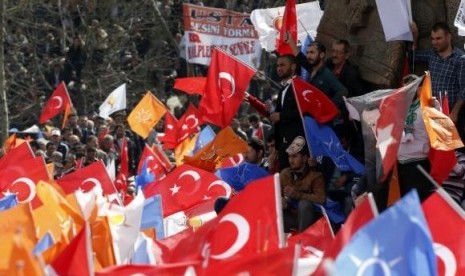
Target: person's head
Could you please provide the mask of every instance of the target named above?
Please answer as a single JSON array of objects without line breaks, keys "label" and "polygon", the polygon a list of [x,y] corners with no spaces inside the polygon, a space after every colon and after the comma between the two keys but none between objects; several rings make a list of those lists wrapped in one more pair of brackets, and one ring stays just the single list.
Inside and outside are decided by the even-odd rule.
[{"label": "person's head", "polygon": [[52,141],[54,143],[59,143],[61,140],[61,131],[59,129],[55,128],[56,129],[51,130],[50,141]]},{"label": "person's head", "polygon": [[114,129],[116,138],[119,139],[123,138],[125,135],[125,128],[123,124],[116,124]]},{"label": "person's head", "polygon": [[278,77],[282,80],[286,80],[292,77],[295,73],[297,64],[294,56],[289,54],[287,54],[279,57],[278,56],[277,63],[277,69],[276,67]]},{"label": "person's head", "polygon": [[70,127],[74,127],[78,126],[79,116],[78,117],[77,113],[71,113],[68,117],[68,124]]},{"label": "person's head", "polygon": [[105,135],[101,142],[100,147],[102,150],[106,152],[110,150],[114,147],[114,139],[112,135]]},{"label": "person's head", "polygon": [[265,153],[265,149],[262,141],[258,139],[254,138],[251,138],[248,143],[248,147],[247,151],[245,155],[245,160],[250,163],[255,164],[260,164],[262,161],[264,157]]},{"label": "person's head", "polygon": [[314,40],[307,48],[307,54],[306,56],[309,63],[314,67],[323,64],[326,54],[326,48],[321,42],[315,41]]},{"label": "person's head", "polygon": [[89,146],[87,147],[86,148],[86,160],[95,160],[96,158],[97,149],[95,147]]},{"label": "person's head", "polygon": [[72,153],[68,153],[66,156],[64,163],[64,167],[65,169],[69,169],[76,166],[76,155]]},{"label": "person's head", "polygon": [[240,119],[240,126],[242,130],[247,130],[250,126],[250,124],[248,116],[242,116]]},{"label": "person's head", "polygon": [[69,139],[72,134],[72,129],[68,127],[66,127],[62,129],[62,133],[61,131],[63,141],[67,142],[68,143],[69,143]]},{"label": "person's head", "polygon": [[57,150],[57,146],[56,144],[52,142],[48,142],[46,146],[46,152],[47,156],[50,156],[51,157],[54,151],[55,152]]},{"label": "person's head", "polygon": [[350,56],[350,45],[348,41],[344,39],[339,39],[332,43],[332,63],[336,66],[338,66],[344,63]]},{"label": "person's head", "polygon": [[239,127],[240,126],[239,121],[238,119],[234,118],[231,122],[230,126],[233,130],[237,130]]},{"label": "person's head", "polygon": [[290,168],[292,171],[299,172],[304,170],[308,163],[309,154],[307,145],[306,144],[305,138],[301,136],[297,136],[286,150],[288,157]]},{"label": "person's head", "polygon": [[433,27],[431,33],[431,40],[433,49],[438,53],[442,53],[452,49],[452,38],[451,31],[447,23],[443,22],[437,22]]},{"label": "person's head", "polygon": [[118,124],[124,124],[126,120],[126,117],[127,115],[125,111],[121,111],[117,112],[112,116],[115,123]]},{"label": "person's head", "polygon": [[86,143],[86,144],[88,147],[92,147],[97,148],[99,145],[98,137],[94,135],[91,135],[87,138]]},{"label": "person's head", "polygon": [[74,135],[70,135],[70,137],[68,139],[68,143],[70,147],[73,147],[79,144],[80,143],[80,139],[79,136],[72,134]]},{"label": "person's head", "polygon": [[63,159],[63,154],[61,152],[57,151],[53,152],[51,157],[52,161],[57,163],[61,163]]},{"label": "person's head", "polygon": [[259,128],[260,124],[260,117],[256,114],[251,114],[248,119],[249,119],[249,121],[253,128],[255,129]]},{"label": "person's head", "polygon": [[271,132],[266,139],[266,144],[267,152],[268,154],[275,151],[276,150],[275,145],[275,139],[274,134],[275,133]]}]

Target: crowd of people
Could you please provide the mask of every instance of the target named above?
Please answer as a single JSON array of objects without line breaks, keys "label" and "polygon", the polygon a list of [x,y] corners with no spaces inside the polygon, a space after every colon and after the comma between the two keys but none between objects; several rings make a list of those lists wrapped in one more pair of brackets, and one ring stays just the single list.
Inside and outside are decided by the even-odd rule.
[{"label": "crowd of people", "polygon": [[[173,78],[187,76],[187,64],[178,57],[176,51],[168,51],[167,43],[153,44],[149,30],[155,24],[142,15],[130,15],[129,3],[108,5],[106,12],[110,12],[111,25],[103,24],[96,15],[101,11],[69,4],[60,6],[50,0],[33,7],[31,13],[42,27],[40,32],[15,21],[9,21],[7,28],[13,30],[6,40],[6,73],[11,110],[24,110],[27,102],[19,99],[30,97],[24,93],[24,84],[17,76],[31,82],[33,98],[47,97],[62,80],[66,83],[75,107],[64,128],[56,127],[58,122],[49,122],[43,129],[44,136],[31,142],[35,154],[44,156],[45,160],[54,164],[54,177],[58,178],[75,170],[77,164],[85,166],[102,159],[107,165],[114,159],[117,169],[121,160],[120,152],[124,139],[128,145],[130,174],[135,175],[140,155],[146,141],[131,131],[126,122],[127,115],[125,111],[115,113],[106,121],[94,112],[105,97],[89,84],[95,85],[104,75],[113,74],[112,81],[135,83],[146,86],[140,92],[150,88],[171,110],[176,118],[180,118],[190,103],[198,105],[199,97],[172,91]],[[363,175],[339,170],[330,158],[311,156],[291,83],[302,67],[309,72],[307,81],[327,95],[341,111],[339,116],[330,123],[345,149],[360,162],[364,162],[363,138],[358,123],[350,119],[342,97],[360,96],[370,92],[356,67],[350,61],[350,42],[341,39],[333,42],[330,51],[318,40],[308,46],[306,54],[301,53],[298,46],[289,35],[286,41],[294,54],[278,55],[266,53],[262,70],[269,78],[258,75],[251,82],[243,104],[230,126],[237,135],[248,142],[248,151],[243,153],[246,161],[264,167],[270,174],[280,172],[285,226],[287,231],[301,232],[318,219],[322,212],[314,204],[325,205],[335,201],[345,216],[351,211],[358,197],[367,191],[363,186]],[[415,61],[425,61],[431,73],[433,92],[448,91],[451,117],[463,139],[465,135],[463,100],[465,96],[465,59],[461,51],[452,46],[451,32],[447,24],[437,23],[431,31],[433,50],[415,50]],[[410,108],[398,158],[398,168],[401,194],[405,194],[413,188],[417,189],[422,200],[431,194],[434,188],[416,168],[418,164],[429,170],[429,142],[417,99]],[[457,150],[458,161],[444,185],[458,203],[463,203],[465,187],[465,156]],[[159,1],[156,5],[169,25],[172,38],[179,39],[181,31],[182,1]],[[282,1],[244,1],[190,1],[195,4],[215,6],[248,13],[251,9],[283,5]],[[140,81],[144,77],[140,64],[151,62],[150,82]],[[129,18],[134,26],[118,24],[118,17]],[[154,129],[154,133],[164,133],[163,120]],[[140,95],[128,95],[128,101],[136,103]],[[165,61],[156,60],[159,53],[167,53]],[[160,143],[154,135],[148,143]],[[384,190],[380,193],[379,197],[388,196]],[[387,207],[378,201],[381,210]],[[121,42],[115,50],[115,41]],[[173,152],[166,152],[173,159]],[[417,32],[413,25],[413,34]]]}]

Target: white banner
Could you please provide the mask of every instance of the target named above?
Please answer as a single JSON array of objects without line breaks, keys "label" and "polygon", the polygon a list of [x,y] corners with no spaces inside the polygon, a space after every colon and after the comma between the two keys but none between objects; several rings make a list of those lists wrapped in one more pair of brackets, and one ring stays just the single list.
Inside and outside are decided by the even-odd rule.
[{"label": "white banner", "polygon": [[[282,23],[284,11],[284,6],[280,7],[267,9],[257,9],[252,11],[251,16],[251,20],[257,32],[258,32],[261,46],[267,51],[271,52],[275,50],[276,43]],[[297,19],[297,24],[298,40],[303,43],[305,40],[308,34],[312,37],[316,37],[317,29],[322,16],[323,12],[320,8],[318,0],[317,1],[296,5]]]},{"label": "white banner", "polygon": [[180,46],[181,50],[181,57],[185,58],[189,63],[194,63],[206,65],[210,65],[210,58],[214,47],[218,47],[255,68],[258,68],[260,64],[261,48],[259,43],[257,34],[250,20],[250,15],[222,9],[200,6],[189,4],[183,4],[184,28],[185,32]]},{"label": "white banner", "polygon": [[458,29],[458,34],[461,36],[465,36],[465,0],[462,0],[458,8],[457,14],[455,18],[454,24]]},{"label": "white banner", "polygon": [[398,40],[413,41],[413,36],[410,27],[411,19],[410,0],[376,0],[377,7],[379,16],[382,24],[386,41],[394,41]]}]

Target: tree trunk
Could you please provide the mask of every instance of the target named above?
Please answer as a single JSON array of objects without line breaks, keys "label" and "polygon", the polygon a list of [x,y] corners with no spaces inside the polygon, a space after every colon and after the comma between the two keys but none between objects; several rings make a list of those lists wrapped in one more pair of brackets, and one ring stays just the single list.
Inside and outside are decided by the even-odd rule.
[{"label": "tree trunk", "polygon": [[[5,40],[4,36],[5,34],[3,30],[0,33],[0,142],[2,146],[8,135],[9,124],[8,113],[8,109],[6,92],[5,87],[4,61],[4,40]],[[0,0],[0,26],[5,26],[4,11],[5,13],[5,0]]]}]

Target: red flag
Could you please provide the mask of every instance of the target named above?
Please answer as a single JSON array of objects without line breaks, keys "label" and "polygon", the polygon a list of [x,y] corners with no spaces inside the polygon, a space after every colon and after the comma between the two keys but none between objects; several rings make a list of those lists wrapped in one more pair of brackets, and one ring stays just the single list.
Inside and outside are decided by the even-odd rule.
[{"label": "red flag", "polygon": [[294,246],[300,241],[302,248],[302,252],[304,252],[304,256],[312,254],[318,257],[323,257],[323,254],[335,238],[328,218],[325,213],[324,216],[301,233],[295,235],[288,238],[288,247]]},{"label": "red flag", "polygon": [[44,123],[48,120],[54,117],[66,109],[67,106],[72,106],[72,105],[65,83],[61,82],[54,91],[51,96],[46,103],[44,107],[41,115],[39,121],[40,123]]},{"label": "red flag", "polygon": [[23,161],[27,159],[31,159],[35,157],[35,155],[30,146],[29,143],[23,143],[13,148],[6,154],[1,158],[0,159],[0,170],[5,166],[18,163]]},{"label": "red flag", "polygon": [[244,154],[240,153],[238,153],[223,160],[223,161],[220,166],[220,168],[235,167],[239,165],[245,161]]},{"label": "red flag", "polygon": [[289,54],[293,54],[293,52],[289,45],[285,41],[288,32],[290,34],[294,41],[297,41],[297,26],[296,5],[295,0],[287,0],[284,12],[282,25],[279,31],[279,38],[277,41],[276,49],[280,55]]},{"label": "red flag", "polygon": [[449,106],[448,95],[447,90],[444,94],[444,96],[442,100],[442,110],[444,114],[449,116],[450,114],[450,110]]},{"label": "red flag", "polygon": [[90,231],[89,226],[86,224],[78,234],[71,240],[69,244],[50,264],[55,271],[59,275],[93,275],[93,256],[91,248],[91,244]]},{"label": "red flag", "polygon": [[177,143],[176,146],[179,144],[192,134],[198,132],[200,123],[200,121],[198,117],[197,110],[191,103],[188,108],[181,118],[180,119],[178,123]]},{"label": "red flag", "polygon": [[194,94],[203,95],[204,92],[207,79],[206,77],[191,77],[187,78],[176,78],[175,81],[174,86],[173,88],[187,93],[188,94]]},{"label": "red flag", "polygon": [[129,176],[129,163],[128,148],[127,141],[126,137],[123,137],[122,146],[121,144],[120,161],[120,173],[122,173],[127,179]]},{"label": "red flag", "polygon": [[435,193],[430,196],[422,205],[425,216],[433,238],[435,251],[438,258],[438,275],[465,275],[465,253],[464,249],[465,243],[465,237],[462,230],[465,229],[465,213],[461,207],[457,205],[443,189],[438,189]]},{"label": "red flag", "polygon": [[177,140],[178,122],[176,118],[169,111],[165,113],[164,127],[164,136],[159,139],[163,144],[163,148],[166,149],[174,149],[177,145]]},{"label": "red flag", "polygon": [[96,185],[100,185],[102,189],[104,194],[112,194],[116,192],[116,188],[110,178],[103,162],[101,160],[94,162],[88,166],[78,170],[72,173],[65,175],[61,178],[56,181],[62,187],[65,194],[72,193],[79,189],[80,189],[86,192],[92,189]]},{"label": "red flag", "polygon": [[278,174],[252,182],[231,200],[219,214],[218,217],[199,228],[195,233],[184,238],[170,253],[167,260],[173,262],[187,260],[198,260],[208,256],[208,264],[237,257],[243,257],[280,248],[284,246],[284,238],[281,208],[281,198]]},{"label": "red flag", "polygon": [[200,275],[195,271],[200,270],[201,263],[198,261],[186,261],[181,263],[167,264],[157,264],[156,266],[150,265],[137,265],[133,264],[129,265],[122,265],[106,268],[100,271],[95,273],[96,276],[116,275],[121,276],[144,275],[170,276],[173,275]]},{"label": "red flag", "polygon": [[156,144],[152,149],[146,144],[142,153],[139,161],[137,174],[140,175],[141,173],[142,167],[144,163],[147,159],[147,169],[151,171],[156,175],[156,179],[160,179],[170,171],[171,171],[172,167],[171,163],[169,161],[166,156]]},{"label": "red flag", "polygon": [[405,126],[405,120],[407,113],[417,89],[419,83],[417,80],[417,85],[409,84],[411,85],[396,90],[391,94],[382,99],[379,108],[379,117],[376,124],[377,143],[376,145],[382,161],[382,171],[376,173],[381,177],[379,177],[379,181],[384,181],[393,167],[397,159],[397,155],[403,130]]},{"label": "red flag", "polygon": [[334,241],[328,246],[326,250],[322,261],[313,275],[326,275],[323,265],[324,260],[327,259],[334,261],[339,253],[342,249],[350,240],[353,235],[361,228],[366,224],[373,219],[378,215],[378,211],[372,195],[373,194],[368,194],[368,196],[350,213],[348,218],[345,223],[336,235]]},{"label": "red flag", "polygon": [[45,162],[43,157],[36,157],[34,158],[28,158],[15,163],[3,164],[0,170],[0,175],[3,175],[0,179],[0,198],[2,198],[6,195],[13,193],[17,195],[17,199],[19,203],[32,202],[33,209],[37,207],[41,204],[40,200],[36,197],[36,184],[41,180],[48,181],[49,177]]},{"label": "red flag", "polygon": [[339,114],[339,110],[331,100],[322,92],[317,88],[313,86],[309,83],[298,77],[292,79],[294,91],[297,101],[298,106],[302,114],[308,113],[318,122],[323,124],[328,122],[335,118]]},{"label": "red flag", "polygon": [[239,107],[243,101],[246,89],[251,79],[257,71],[223,51],[216,47],[213,52],[207,78],[206,88],[199,107],[199,118],[203,121],[212,123],[223,128],[229,125],[232,120],[235,116]]},{"label": "red flag", "polygon": [[229,185],[220,179],[214,174],[194,167],[186,164],[184,164],[178,167],[160,181],[150,184],[145,188],[144,193],[145,197],[148,198],[156,194],[161,194],[162,198],[163,214],[165,217],[182,210],[189,208],[206,200],[222,196],[230,197],[231,193],[231,189]]}]

